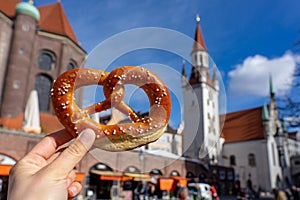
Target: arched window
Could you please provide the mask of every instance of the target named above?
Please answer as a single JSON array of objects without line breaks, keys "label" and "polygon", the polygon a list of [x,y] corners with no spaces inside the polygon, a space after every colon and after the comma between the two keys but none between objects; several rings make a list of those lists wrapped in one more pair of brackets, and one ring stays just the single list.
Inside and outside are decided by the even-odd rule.
[{"label": "arched window", "polygon": [[200,54],[200,65],[203,66],[203,56],[204,55]]},{"label": "arched window", "polygon": [[188,171],[186,175],[186,178],[194,178],[195,176],[193,172]]},{"label": "arched window", "polygon": [[248,165],[252,167],[255,167],[256,165],[255,155],[252,153],[251,152],[248,156]]},{"label": "arched window", "polygon": [[234,155],[230,155],[230,165],[236,165],[236,157]]},{"label": "arched window", "polygon": [[53,70],[55,67],[55,61],[56,59],[54,54],[49,51],[41,51],[38,57],[38,67],[43,70],[48,70],[46,71]]},{"label": "arched window", "polygon": [[103,163],[98,163],[94,165],[90,168],[89,172],[92,173],[93,173],[93,169],[95,171],[111,171],[112,173],[113,169],[111,167]]},{"label": "arched window", "polygon": [[77,65],[75,61],[71,60],[67,66],[67,70],[69,70],[77,68]]},{"label": "arched window", "polygon": [[206,174],[202,172],[203,173],[200,173],[199,177],[200,181],[205,182],[207,178],[207,175]]},{"label": "arched window", "polygon": [[161,175],[162,177],[163,173],[160,171],[162,170],[157,169],[153,169],[148,173],[151,175]]},{"label": "arched window", "polygon": [[172,170],[170,174],[170,176],[180,176],[179,172],[176,170]]},{"label": "arched window", "polygon": [[49,109],[49,102],[50,92],[52,85],[52,80],[49,76],[45,75],[38,75],[35,80],[35,90],[37,90],[38,94],[39,103],[39,107],[40,111],[48,111]]},{"label": "arched window", "polygon": [[141,173],[141,169],[140,171],[137,167],[130,165],[132,166],[128,166],[124,171],[124,173],[128,173],[139,174]]},{"label": "arched window", "polygon": [[198,55],[196,53],[194,56],[195,62],[196,67],[198,64]]}]

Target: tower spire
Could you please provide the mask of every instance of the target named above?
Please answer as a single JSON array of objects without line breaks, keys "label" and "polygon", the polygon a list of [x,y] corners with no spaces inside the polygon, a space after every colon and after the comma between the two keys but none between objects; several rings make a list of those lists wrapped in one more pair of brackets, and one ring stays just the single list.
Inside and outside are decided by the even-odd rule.
[{"label": "tower spire", "polygon": [[270,96],[271,98],[275,97],[275,91],[272,78],[272,76],[270,73],[269,78],[269,88]]},{"label": "tower spire", "polygon": [[263,121],[269,121],[269,113],[268,108],[266,103],[264,103],[262,113],[262,117]]},{"label": "tower spire", "polygon": [[195,34],[193,47],[192,52],[192,53],[196,51],[201,50],[201,51],[204,50],[206,51],[206,47],[202,33],[200,25],[200,17],[198,13],[196,16],[196,30]]},{"label": "tower spire", "polygon": [[191,54],[192,68],[191,74],[189,82],[191,84],[196,84],[201,82],[205,82],[209,79],[210,79],[208,72],[209,65],[208,64],[208,52],[207,52],[205,44],[200,25],[200,18],[198,14],[196,17],[196,28],[193,46]]}]

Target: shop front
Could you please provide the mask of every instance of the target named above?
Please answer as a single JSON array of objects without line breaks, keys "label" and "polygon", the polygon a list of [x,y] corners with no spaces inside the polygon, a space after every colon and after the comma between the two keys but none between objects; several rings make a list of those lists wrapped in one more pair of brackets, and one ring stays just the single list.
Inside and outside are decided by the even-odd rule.
[{"label": "shop front", "polygon": [[7,198],[8,180],[9,176],[9,172],[13,166],[16,162],[16,160],[10,156],[2,153],[0,153],[0,200],[8,199]]},{"label": "shop front", "polygon": [[89,173],[89,187],[87,191],[87,196],[93,197],[93,199],[112,199],[111,197],[115,196],[119,196],[120,190],[120,182],[121,182],[123,178],[122,173],[118,172],[114,172],[112,168],[103,163],[98,163],[90,168]]}]

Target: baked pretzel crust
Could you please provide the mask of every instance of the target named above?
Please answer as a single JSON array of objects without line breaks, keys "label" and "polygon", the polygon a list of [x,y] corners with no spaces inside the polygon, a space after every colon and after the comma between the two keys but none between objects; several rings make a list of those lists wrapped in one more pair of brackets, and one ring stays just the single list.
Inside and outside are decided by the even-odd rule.
[{"label": "baked pretzel crust", "polygon": [[[129,150],[156,141],[164,132],[169,120],[171,109],[171,104],[170,95],[167,87],[159,77],[151,71],[142,67],[132,66],[124,66],[114,70],[110,73],[100,70],[83,68],[70,70],[62,74],[55,82],[51,91],[51,98],[54,111],[60,121],[71,134],[75,137],[83,130],[90,127],[96,134],[96,140],[94,144],[95,147],[109,151],[118,151]],[[123,101],[124,95],[124,84],[133,84],[144,90],[148,97],[150,105],[149,116],[141,118]],[[78,88],[89,85],[102,85],[105,98],[107,98],[103,101],[82,109],[75,103],[74,92]],[[131,123],[108,125],[98,123],[91,119],[88,115],[106,110],[111,108],[116,108],[131,119]]]}]

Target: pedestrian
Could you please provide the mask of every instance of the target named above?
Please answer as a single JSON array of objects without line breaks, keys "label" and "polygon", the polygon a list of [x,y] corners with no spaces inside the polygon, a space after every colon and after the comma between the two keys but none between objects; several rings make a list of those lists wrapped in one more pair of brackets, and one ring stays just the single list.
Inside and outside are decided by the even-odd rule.
[{"label": "pedestrian", "polygon": [[284,191],[280,189],[273,189],[274,196],[274,200],[287,200],[287,197]]},{"label": "pedestrian", "polygon": [[214,185],[211,185],[210,189],[212,196],[213,200],[219,199],[218,198],[218,196],[217,191]]},{"label": "pedestrian", "polygon": [[178,196],[179,200],[189,200],[190,199],[189,196],[189,192],[187,187],[181,187],[178,192]]},{"label": "pedestrian", "polygon": [[294,200],[300,200],[299,190],[294,184],[291,188],[291,192]]},{"label": "pedestrian", "polygon": [[65,199],[72,198],[79,194],[82,188],[80,183],[75,181],[76,175],[74,168],[92,146],[95,140],[95,135],[94,131],[90,129],[86,129],[80,133],[80,135],[65,149],[58,150],[60,146],[73,139],[73,136],[65,130],[59,131],[46,136],[24,157],[20,160],[17,163],[10,171],[8,193],[8,200],[16,200],[23,199],[21,200],[42,199],[57,199],[61,200]]}]

